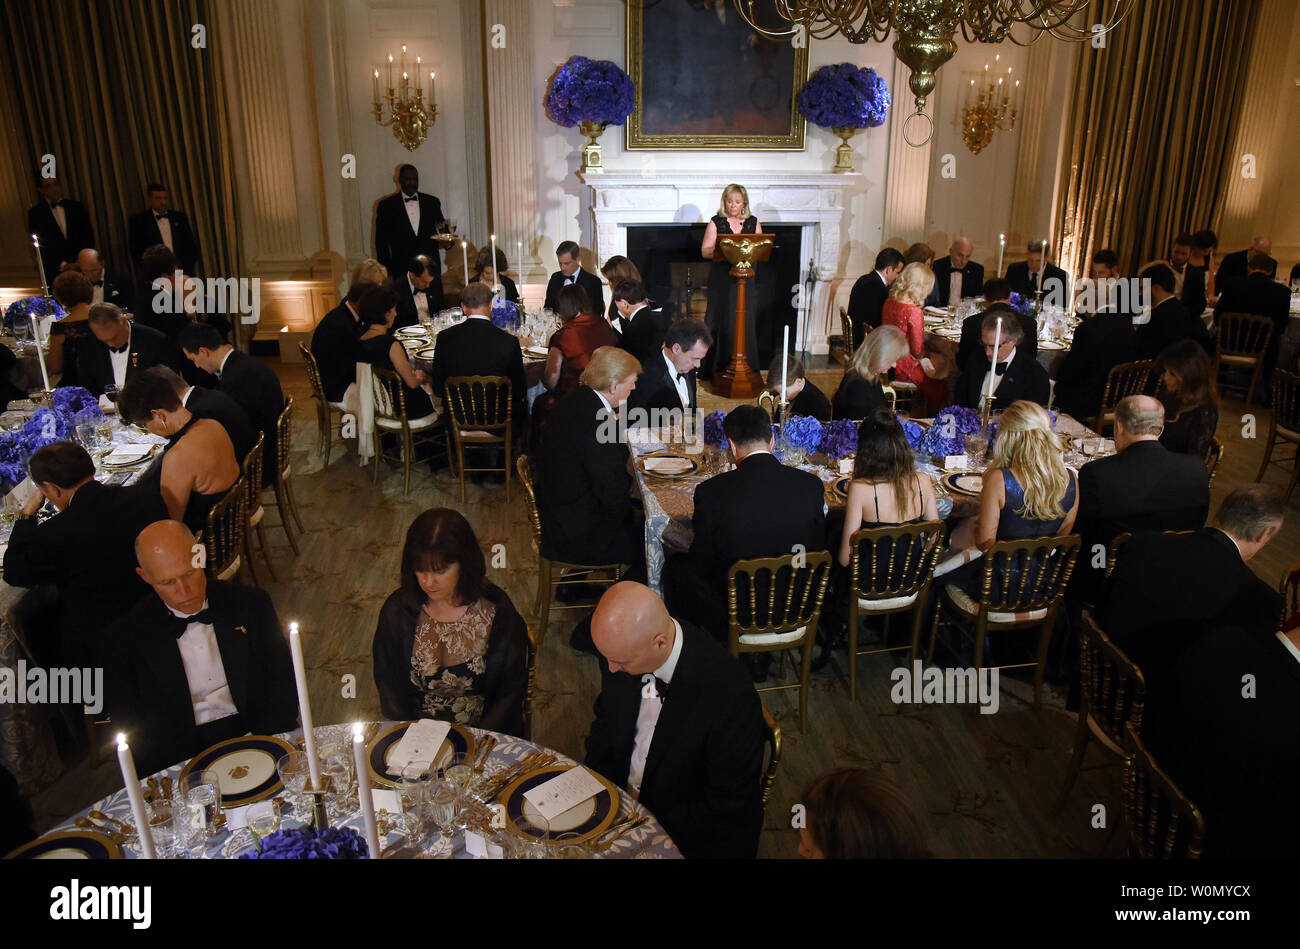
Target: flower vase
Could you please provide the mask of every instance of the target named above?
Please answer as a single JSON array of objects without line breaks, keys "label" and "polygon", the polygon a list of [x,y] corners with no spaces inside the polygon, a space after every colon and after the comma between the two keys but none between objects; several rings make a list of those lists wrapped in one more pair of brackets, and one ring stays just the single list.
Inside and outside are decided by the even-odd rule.
[{"label": "flower vase", "polygon": [[848,143],[849,138],[855,134],[859,129],[847,127],[835,127],[831,131],[842,139],[842,143],[836,148],[835,156],[836,160],[832,169],[832,173],[855,173],[853,162],[854,153],[852,148]]},{"label": "flower vase", "polygon": [[606,124],[584,121],[579,124],[579,131],[588,138],[582,149],[582,163],[579,173],[586,174],[600,174],[604,173],[602,153],[602,146],[596,141],[605,130]]}]

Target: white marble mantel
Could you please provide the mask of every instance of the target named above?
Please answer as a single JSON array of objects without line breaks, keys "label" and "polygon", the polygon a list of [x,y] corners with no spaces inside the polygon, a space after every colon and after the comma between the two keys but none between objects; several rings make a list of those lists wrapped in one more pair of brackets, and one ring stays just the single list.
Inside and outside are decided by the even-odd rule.
[{"label": "white marble mantel", "polygon": [[807,340],[809,352],[826,353],[826,334],[818,328],[826,322],[809,315],[824,314],[832,291],[827,279],[838,272],[842,245],[841,225],[844,212],[846,189],[860,185],[861,176],[811,172],[775,172],[768,170],[746,174],[740,169],[723,178],[717,171],[695,173],[618,172],[587,176],[596,237],[595,253],[601,262],[615,255],[626,255],[628,226],[705,223],[717,212],[723,187],[735,180],[746,185],[752,212],[763,223],[801,226],[800,284],[807,284],[811,263],[814,282],[811,300],[801,293],[796,338],[802,338],[805,326],[811,327]]}]

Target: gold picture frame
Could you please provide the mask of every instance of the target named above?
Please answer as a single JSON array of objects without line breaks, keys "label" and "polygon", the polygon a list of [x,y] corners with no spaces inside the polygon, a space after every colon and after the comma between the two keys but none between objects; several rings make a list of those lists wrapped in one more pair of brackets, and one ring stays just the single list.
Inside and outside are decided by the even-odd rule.
[{"label": "gold picture frame", "polygon": [[[711,149],[800,151],[804,149],[806,124],[795,100],[808,75],[808,45],[764,39],[743,23],[731,0],[627,0],[626,39],[628,71],[635,88],[634,108],[626,123],[625,146],[628,150],[647,149],[704,150]],[[653,48],[648,65],[645,44],[648,36],[654,46],[670,47],[675,53],[662,68]],[[684,62],[709,64],[712,68],[699,73],[673,65]],[[748,113],[734,107],[737,95],[747,95],[754,109]],[[675,87],[670,97],[664,90],[669,82]],[[692,103],[691,115],[686,114],[683,103]],[[674,36],[672,42],[662,42],[668,32]],[[727,81],[719,81],[718,74],[725,74]]]}]

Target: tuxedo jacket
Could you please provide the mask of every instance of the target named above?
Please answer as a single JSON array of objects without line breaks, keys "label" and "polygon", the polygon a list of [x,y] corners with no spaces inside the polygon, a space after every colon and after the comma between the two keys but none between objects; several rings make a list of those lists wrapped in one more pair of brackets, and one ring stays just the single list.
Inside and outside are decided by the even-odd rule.
[{"label": "tuxedo jacket", "polygon": [[246,411],[226,393],[218,390],[193,387],[184,405],[196,418],[215,420],[221,424],[231,441],[237,461],[241,466],[256,444],[257,433]]},{"label": "tuxedo jacket", "polygon": [[[182,271],[190,276],[196,274],[200,258],[200,246],[196,235],[185,213],[175,210],[165,213],[171,225],[173,251],[179,262]],[[132,258],[138,266],[146,250],[163,242],[156,215],[152,210],[147,209],[129,218],[129,245]]]},{"label": "tuxedo jacket", "polygon": [[1216,291],[1221,294],[1234,281],[1245,278],[1248,272],[1249,250],[1242,250],[1224,255],[1216,272],[1215,283]]},{"label": "tuxedo jacket", "polygon": [[1206,271],[1189,263],[1185,265],[1182,290],[1179,299],[1190,314],[1198,320],[1205,309],[1207,304],[1205,277]]},{"label": "tuxedo jacket", "polygon": [[581,385],[557,402],[547,422],[536,458],[537,498],[542,524],[542,554],[549,559],[575,563],[636,563],[641,523],[632,506],[628,448],[620,439],[601,436],[601,426],[612,427],[600,398],[589,386]]},{"label": "tuxedo jacket", "polygon": [[413,229],[405,209],[404,194],[399,191],[379,201],[376,210],[375,241],[376,259],[385,266],[394,279],[404,274],[411,260],[420,253],[428,256],[435,279],[434,283],[440,288],[441,261],[438,242],[434,238],[438,228],[445,223],[439,199],[431,194],[417,193],[420,211],[418,233]]},{"label": "tuxedo jacket", "polygon": [[[586,290],[590,302],[595,313],[606,313],[606,304],[603,291],[603,284],[600,278],[594,274],[580,267],[576,275],[576,284]],[[565,285],[567,277],[560,271],[556,271],[551,276],[548,283],[544,304],[545,308],[556,309],[558,305],[557,301],[558,293]]]},{"label": "tuxedo jacket", "polygon": [[[1050,380],[1046,369],[1020,345],[997,387],[993,403],[994,411],[1004,409],[1014,401],[1027,400],[1046,406],[1050,397]],[[977,352],[967,364],[956,385],[956,404],[979,410],[984,379],[992,364],[982,352]]]},{"label": "tuxedo jacket", "polygon": [[1290,319],[1290,288],[1261,273],[1253,273],[1220,286],[1220,300],[1215,308],[1216,320],[1221,313],[1244,313],[1262,316],[1271,320],[1274,327],[1268,349],[1275,354],[1281,338],[1288,330]]},{"label": "tuxedo jacket", "polygon": [[[192,699],[170,612],[157,596],[151,593],[105,633],[109,654],[105,672],[106,702],[116,728],[129,733],[139,772],[146,774],[189,758],[207,747],[194,720]],[[298,708],[295,682],[288,644],[269,595],[257,588],[209,580],[206,591],[217,643],[228,686],[244,728],[254,734],[274,734],[296,728]]]},{"label": "tuxedo jacket", "polygon": [[510,380],[512,391],[512,435],[517,437],[526,430],[526,387],[521,349],[518,338],[484,318],[468,318],[438,333],[432,366],[431,381],[434,394],[443,398],[447,379],[460,376],[505,376]]},{"label": "tuxedo jacket", "polygon": [[1056,402],[1063,410],[1080,419],[1092,417],[1100,406],[1109,372],[1114,366],[1137,359],[1137,342],[1130,314],[1125,313],[1101,312],[1087,318],[1076,328],[1071,348],[1057,370]]},{"label": "tuxedo jacket", "polygon": [[658,305],[648,300],[646,305],[633,314],[630,322],[620,318],[614,328],[619,337],[619,346],[631,354],[644,365],[654,353],[661,351],[672,317]]},{"label": "tuxedo jacket", "polygon": [[105,268],[100,282],[103,286],[103,302],[114,304],[125,312],[134,312],[134,297],[130,280],[123,274]]},{"label": "tuxedo jacket", "polygon": [[[944,255],[934,263],[935,285],[926,302],[927,304],[946,308],[949,304],[950,277],[954,270],[950,257]],[[961,271],[963,273],[962,294],[963,299],[982,295],[985,270],[982,265],[973,261],[969,261]]]},{"label": "tuxedo jacket", "polygon": [[1167,346],[1186,338],[1195,339],[1212,357],[1215,346],[1200,317],[1200,309],[1194,314],[1177,299],[1170,297],[1151,310],[1149,322],[1138,327],[1136,340],[1139,359],[1155,359]]},{"label": "tuxedo jacket", "polygon": [[1282,597],[1243,561],[1233,540],[1218,529],[1207,527],[1187,535],[1136,533],[1121,552],[1116,568],[1104,584],[1098,600],[1097,620],[1107,635],[1143,669],[1149,688],[1160,686],[1193,634],[1207,627],[1233,625],[1261,634],[1277,629]]},{"label": "tuxedo jacket", "polygon": [[800,544],[807,552],[826,550],[825,500],[823,483],[814,475],[781,464],[772,454],[766,453],[747,456],[735,469],[699,483],[694,492],[693,539],[686,559],[672,558],[690,569],[680,575],[674,600],[689,610],[688,616],[724,642],[728,634],[728,571],[734,563],[747,558],[787,556]]},{"label": "tuxedo jacket", "polygon": [[278,419],[284,407],[284,395],[278,378],[272,369],[261,359],[238,350],[233,350],[219,373],[219,392],[229,397],[243,410],[255,431],[263,433],[263,485],[273,485],[277,479]]},{"label": "tuxedo jacket", "polygon": [[[149,327],[136,324],[131,327],[129,347],[129,358],[125,377],[128,381],[136,374],[156,365],[164,365],[180,372],[180,360],[171,344],[163,334]],[[78,343],[78,372],[81,384],[96,396],[103,394],[106,386],[114,383],[110,352],[107,346],[91,334]]]},{"label": "tuxedo jacket", "polygon": [[[1035,278],[1031,275],[1027,261],[1020,261],[1008,265],[1005,279],[1010,283],[1012,291],[1027,299],[1033,299],[1039,290],[1035,283]],[[1066,297],[1067,276],[1064,270],[1048,262],[1045,267],[1042,279],[1042,289],[1045,301],[1055,287],[1060,287],[1056,291],[1059,295],[1059,306],[1068,306],[1069,302]]]},{"label": "tuxedo jacket", "polygon": [[79,667],[100,666],[100,633],[152,591],[135,572],[134,541],[142,529],[155,521],[168,518],[167,511],[154,485],[108,486],[92,480],[77,490],[64,511],[40,524],[34,516],[16,521],[4,560],[4,580],[12,586],[27,587],[50,583],[59,588],[59,655],[66,665]]},{"label": "tuxedo jacket", "polygon": [[889,289],[877,271],[873,270],[859,277],[852,288],[847,310],[852,326],[854,339],[845,342],[850,346],[850,353],[855,352],[865,338],[866,328],[876,329],[881,325],[882,309],[885,301],[888,297]]},{"label": "tuxedo jacket", "polygon": [[95,247],[93,227],[86,205],[66,197],[59,203],[64,208],[67,234],[59,227],[51,205],[42,198],[38,203],[29,209],[27,219],[27,234],[36,234],[40,241],[40,252],[48,283],[52,286],[62,263],[73,263],[81,250]]},{"label": "tuxedo jacket", "polygon": [[[982,325],[985,313],[979,312],[963,319],[957,357],[957,365],[964,368],[976,354],[983,354]],[[1020,324],[1024,336],[1017,348],[1025,348],[1028,353],[1036,358],[1038,350],[1037,339],[1037,322],[1033,316],[1016,313],[1016,319]]]},{"label": "tuxedo jacket", "polygon": [[423,294],[427,302],[429,314],[434,317],[445,308],[441,280],[436,278],[430,283],[429,287],[422,291],[413,289],[408,275],[404,272],[390,282],[389,288],[398,295],[397,314],[393,327],[395,329],[418,324],[418,309],[416,303],[416,294]]},{"label": "tuxedo jacket", "polygon": [[1209,512],[1209,487],[1203,462],[1190,455],[1171,452],[1157,441],[1139,441],[1115,455],[1083,464],[1078,475],[1079,508],[1074,531],[1082,537],[1083,547],[1071,581],[1071,593],[1091,602],[1103,582],[1105,565],[1095,566],[1095,545],[1106,549],[1118,534],[1154,531],[1189,531],[1203,528]]},{"label": "tuxedo jacket", "polygon": [[[765,731],[759,697],[743,664],[689,622],[681,622],[683,646],[654,731],[643,776],[639,800],[657,818],[686,858],[752,859],[756,856],[762,821],[760,786]],[[627,783],[643,686],[642,677],[610,672],[603,662],[602,690],[595,703],[595,717],[587,739],[585,764],[621,787]]]},{"label": "tuxedo jacket", "polygon": [[348,386],[356,381],[356,363],[362,359],[361,339],[362,329],[345,302],[341,303],[326,314],[313,332],[310,349],[317,363],[322,385],[327,401],[336,403],[341,402]]},{"label": "tuxedo jacket", "polygon": [[[636,385],[627,402],[628,409],[639,408],[651,414],[657,409],[683,410],[675,378],[670,375],[669,366],[663,355],[663,349],[660,345],[658,352],[651,352],[642,363],[642,372],[638,377]],[[685,375],[689,397],[688,410],[693,411],[698,405],[697,371],[693,370]],[[655,424],[652,415],[643,420],[647,424]]]}]

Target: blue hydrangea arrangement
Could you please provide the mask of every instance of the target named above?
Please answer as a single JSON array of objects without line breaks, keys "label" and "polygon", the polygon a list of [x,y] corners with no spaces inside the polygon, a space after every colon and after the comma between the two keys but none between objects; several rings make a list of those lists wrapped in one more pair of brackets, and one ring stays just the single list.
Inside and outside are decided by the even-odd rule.
[{"label": "blue hydrangea arrangement", "polygon": [[633,110],[635,89],[629,75],[616,64],[608,60],[598,61],[575,55],[561,66],[553,76],[544,100],[546,112],[552,121],[564,127],[573,127],[583,122],[622,125]]},{"label": "blue hydrangea arrangement", "polygon": [[96,420],[104,414],[99,408],[97,399],[87,390],[81,387],[66,387],[54,390],[53,407],[42,407],[32,414],[18,431],[0,434],[0,492],[6,493],[27,477],[27,461],[33,453],[46,445],[72,438],[79,420]]},{"label": "blue hydrangea arrangement", "polygon": [[309,827],[278,830],[258,842],[258,849],[241,855],[241,859],[364,859],[368,857],[368,847],[363,838],[357,831],[350,828],[331,827],[321,830]]},{"label": "blue hydrangea arrangement", "polygon": [[820,127],[861,129],[878,127],[885,122],[892,101],[886,82],[871,68],[860,68],[850,63],[822,66],[807,82],[797,96],[798,107],[807,119]]},{"label": "blue hydrangea arrangement", "polygon": [[704,420],[703,431],[705,445],[712,446],[723,446],[726,440],[723,425],[726,414],[721,410],[717,410],[706,416]]},{"label": "blue hydrangea arrangement", "polygon": [[513,332],[518,330],[521,324],[521,315],[519,306],[513,302],[502,299],[497,299],[492,303],[490,318],[493,325]]},{"label": "blue hydrangea arrangement", "polygon": [[919,441],[926,429],[914,421],[908,420],[902,423],[904,434],[910,448],[915,452],[918,450]]},{"label": "blue hydrangea arrangement", "polygon": [[4,327],[11,335],[19,323],[30,325],[30,319],[34,315],[40,319],[52,315],[56,321],[64,319],[68,314],[62,306],[52,299],[38,296],[31,296],[17,299],[7,307],[4,314]]},{"label": "blue hydrangea arrangement", "polygon": [[784,423],[782,434],[783,447],[799,449],[809,453],[816,452],[821,445],[823,437],[822,423],[816,418],[801,416],[795,416]]},{"label": "blue hydrangea arrangement", "polygon": [[854,455],[857,449],[858,437],[858,424],[851,419],[841,419],[832,421],[823,425],[823,434],[819,450],[830,459],[834,460]]},{"label": "blue hydrangea arrangement", "polygon": [[980,430],[981,424],[979,417],[973,410],[959,406],[950,406],[941,410],[936,416],[932,425],[921,434],[916,447],[919,452],[938,458],[965,453],[966,436]]}]

